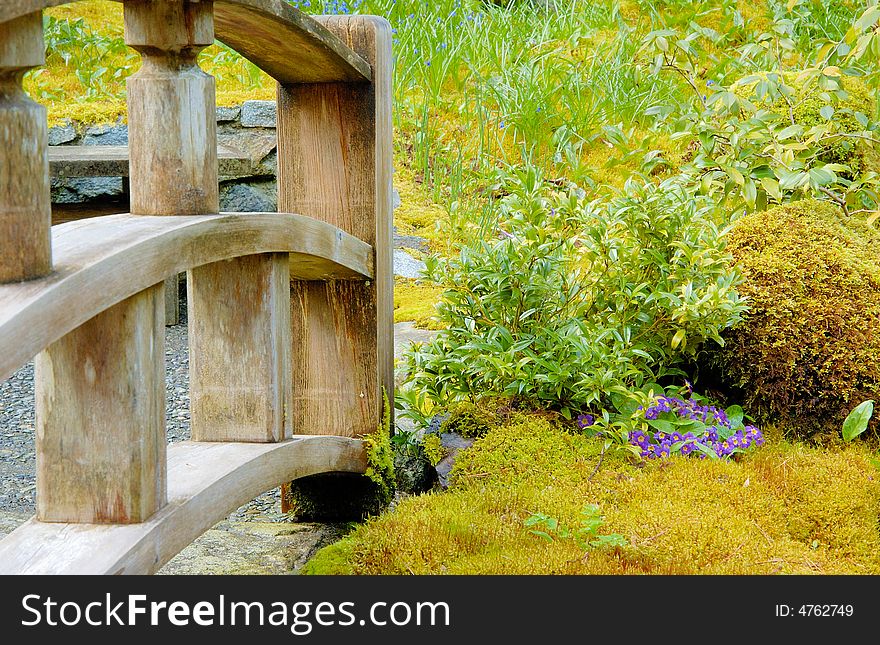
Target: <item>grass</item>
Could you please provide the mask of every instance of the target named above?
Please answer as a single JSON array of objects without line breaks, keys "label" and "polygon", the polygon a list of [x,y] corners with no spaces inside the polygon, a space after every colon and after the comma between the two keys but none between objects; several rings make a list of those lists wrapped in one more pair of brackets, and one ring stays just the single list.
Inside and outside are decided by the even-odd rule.
[{"label": "grass", "polygon": [[[492,431],[461,456],[454,469],[452,491],[406,498],[394,510],[361,526],[342,541],[319,552],[303,572],[315,574],[845,574],[880,574],[880,537],[876,522],[880,507],[880,473],[870,463],[867,449],[858,445],[829,450],[782,442],[778,437],[737,463],[677,457],[658,463],[634,464],[610,453],[598,468],[600,444],[533,417],[520,419]],[[533,513],[543,513],[575,528],[581,508],[587,503],[598,504],[605,519],[599,534],[621,534],[627,546],[585,551],[572,540],[559,538],[548,541],[531,533],[523,524]]]}]

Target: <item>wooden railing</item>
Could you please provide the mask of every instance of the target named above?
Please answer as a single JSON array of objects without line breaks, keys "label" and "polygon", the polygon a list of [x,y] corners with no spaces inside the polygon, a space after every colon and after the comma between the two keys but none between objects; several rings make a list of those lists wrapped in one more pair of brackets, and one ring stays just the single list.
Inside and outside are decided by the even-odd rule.
[{"label": "wooden railing", "polygon": [[[0,283],[0,380],[35,356],[37,515],[0,543],[0,572],[152,573],[207,528],[258,493],[295,478],[325,472],[364,472],[367,463],[360,436],[374,431],[382,415],[382,388],[392,388],[391,149],[391,35],[385,19],[363,16],[309,18],[280,0],[124,0],[126,43],[142,54],[143,67],[128,80],[131,213],[50,226],[46,110],[28,99],[20,88],[23,72],[44,63],[41,11],[65,0],[13,0],[0,6]],[[278,85],[279,208],[283,213],[219,214],[214,79],[198,68],[197,54],[214,41],[216,35],[276,78]],[[193,441],[165,447],[164,279],[188,271],[191,421]]]}]

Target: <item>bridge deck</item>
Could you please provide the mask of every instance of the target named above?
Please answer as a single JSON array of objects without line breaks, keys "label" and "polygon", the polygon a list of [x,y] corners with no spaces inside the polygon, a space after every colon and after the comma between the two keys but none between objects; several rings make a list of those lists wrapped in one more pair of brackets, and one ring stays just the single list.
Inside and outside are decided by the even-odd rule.
[{"label": "bridge deck", "polygon": [[168,446],[168,504],[147,521],[139,524],[112,525],[47,523],[31,519],[0,542],[0,574],[152,574],[203,533],[234,510],[260,494],[290,480],[315,474],[331,472],[363,473],[367,466],[363,441],[333,436],[296,436],[283,442],[270,444],[181,442]]}]

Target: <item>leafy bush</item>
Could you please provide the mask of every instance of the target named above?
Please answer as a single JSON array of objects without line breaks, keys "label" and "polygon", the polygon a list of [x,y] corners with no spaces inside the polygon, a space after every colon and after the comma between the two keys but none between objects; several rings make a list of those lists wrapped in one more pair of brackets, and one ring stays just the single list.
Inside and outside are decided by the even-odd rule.
[{"label": "leafy bush", "polygon": [[[657,117],[657,125],[672,129],[672,138],[685,144],[691,153],[680,169],[695,187],[728,203],[730,209],[764,210],[767,206],[811,197],[833,201],[847,214],[870,212],[880,206],[880,177],[865,159],[866,151],[880,142],[875,103],[865,83],[859,77],[869,73],[846,40],[830,41],[819,47],[812,66],[798,70],[784,65],[781,52],[794,49],[792,20],[780,17],[769,32],[742,46],[738,67],[745,67],[748,73],[733,83],[701,77],[700,61],[711,57],[711,50],[723,44],[725,35],[692,23],[686,32],[676,29],[658,29],[644,36],[640,50],[644,64],[653,75],[669,69],[685,79],[692,92],[688,100],[650,107],[645,113]],[[846,38],[855,42],[856,24]]]},{"label": "leafy bush", "polygon": [[725,332],[725,347],[708,352],[702,361],[721,388],[741,399],[751,412],[763,420],[784,419],[786,427],[805,438],[824,430],[838,434],[842,422],[853,405],[866,399],[876,399],[880,389],[880,265],[875,258],[880,234],[854,218],[844,220],[832,205],[816,201],[804,201],[745,216],[736,222],[728,247],[745,279],[739,290],[749,299],[750,312],[742,324]]},{"label": "leafy bush", "polygon": [[432,342],[414,347],[406,356],[412,400],[427,399],[439,405],[486,396],[507,396],[527,406],[559,409],[568,419],[576,411],[606,404],[608,394],[676,373],[675,366],[683,357],[693,356],[700,344],[736,322],[744,308],[735,288],[739,279],[725,250],[725,232],[714,223],[718,212],[708,200],[695,197],[672,179],[657,185],[629,181],[624,192],[609,201],[587,202],[575,187],[561,190],[542,181],[532,169],[510,180],[509,195],[502,201],[497,240],[472,242],[455,258],[428,264],[433,278],[447,287],[437,311],[439,320],[446,328]]},{"label": "leafy bush", "polygon": [[868,146],[858,133],[864,131],[875,113],[875,98],[863,79],[854,77],[839,77],[839,90],[834,93],[823,92],[812,83],[816,76],[808,74],[803,78],[793,71],[780,73],[762,73],[749,75],[739,80],[732,89],[737,96],[750,102],[754,108],[768,111],[779,116],[780,122],[786,126],[802,126],[806,131],[817,126],[832,125],[837,136],[829,136],[830,142],[820,149],[818,157],[821,162],[846,165],[851,169],[844,173],[854,176],[863,171],[868,171],[866,156]]}]

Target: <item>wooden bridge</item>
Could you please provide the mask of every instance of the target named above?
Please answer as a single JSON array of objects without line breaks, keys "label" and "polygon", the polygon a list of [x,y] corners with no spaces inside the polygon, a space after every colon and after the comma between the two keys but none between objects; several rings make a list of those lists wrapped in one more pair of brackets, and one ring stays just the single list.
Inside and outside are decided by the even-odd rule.
[{"label": "wooden bridge", "polygon": [[[393,351],[391,237],[391,29],[385,19],[366,16],[308,17],[279,0],[124,0],[125,42],[141,54],[144,65],[128,81],[131,212],[51,226],[46,111],[26,97],[20,83],[25,71],[45,63],[41,11],[67,0],[6,0],[0,12],[0,381],[35,356],[37,515],[0,542],[0,573],[152,573],[229,512],[262,492],[296,478],[328,472],[364,473],[367,465],[362,436],[375,431],[382,416],[382,389],[391,391]],[[219,214],[214,79],[198,68],[197,53],[214,42],[215,35],[278,80],[278,188],[280,213]],[[188,270],[191,421],[193,441],[165,446],[164,279]]]}]

